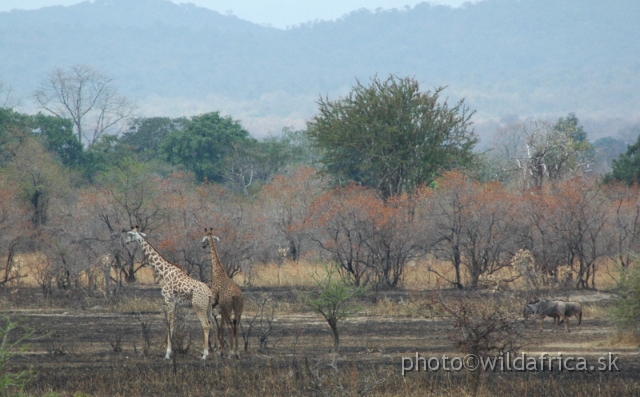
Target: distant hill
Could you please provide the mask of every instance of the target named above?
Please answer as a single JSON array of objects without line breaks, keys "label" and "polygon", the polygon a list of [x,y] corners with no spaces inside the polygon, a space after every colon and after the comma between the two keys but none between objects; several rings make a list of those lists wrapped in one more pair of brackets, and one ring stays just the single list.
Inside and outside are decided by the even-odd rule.
[{"label": "distant hill", "polygon": [[12,86],[25,108],[32,105],[28,96],[53,68],[85,63],[113,77],[120,92],[139,102],[143,115],[191,115],[216,109],[240,119],[253,132],[277,131],[286,124],[300,127],[316,108],[314,101],[322,94],[333,98],[345,94],[357,79],[364,82],[374,75],[413,76],[422,81],[424,90],[447,84],[446,94],[453,100],[464,96],[479,120],[520,116],[576,114],[581,120],[612,118],[634,120],[640,118],[640,0],[487,0],[455,9],[423,3],[411,9],[372,12],[359,10],[336,21],[311,23],[284,31],[262,26],[192,5],[178,5],[166,0],[97,0],[67,7],[49,7],[32,11],[0,12],[0,80]]}]

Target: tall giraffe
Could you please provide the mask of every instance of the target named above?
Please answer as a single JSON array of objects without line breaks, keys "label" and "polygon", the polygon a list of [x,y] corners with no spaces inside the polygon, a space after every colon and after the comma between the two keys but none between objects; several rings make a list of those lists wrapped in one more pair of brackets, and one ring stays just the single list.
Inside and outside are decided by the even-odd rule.
[{"label": "tall giraffe", "polygon": [[213,295],[209,287],[204,283],[189,277],[181,268],[162,257],[154,247],[146,241],[146,235],[140,232],[137,226],[127,233],[126,244],[135,241],[139,243],[149,264],[164,282],[161,292],[164,302],[164,309],[167,315],[169,329],[165,359],[169,359],[172,352],[172,340],[174,329],[175,312],[177,306],[188,307],[193,307],[201,323],[203,330],[203,353],[202,360],[206,359],[209,353],[209,336],[211,327],[214,322],[213,311]]},{"label": "tall giraffe", "polygon": [[239,328],[243,307],[243,298],[242,293],[239,287],[227,274],[220,260],[215,246],[215,242],[220,240],[218,237],[214,236],[211,228],[205,228],[205,235],[202,241],[203,248],[210,247],[213,272],[213,278],[211,288],[214,300],[213,307],[219,304],[219,309],[221,316],[221,323],[219,327],[218,340],[220,347],[219,353],[222,355],[224,350],[224,325],[226,324],[229,330],[230,338],[229,345],[230,349],[239,360],[240,357],[238,347],[238,326]]}]

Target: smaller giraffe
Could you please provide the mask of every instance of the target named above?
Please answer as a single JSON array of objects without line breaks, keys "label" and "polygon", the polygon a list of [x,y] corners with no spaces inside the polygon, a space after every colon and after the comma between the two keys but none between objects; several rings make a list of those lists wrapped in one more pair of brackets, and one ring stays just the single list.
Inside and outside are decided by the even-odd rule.
[{"label": "smaller giraffe", "polygon": [[241,324],[240,323],[243,307],[243,298],[242,293],[239,287],[227,274],[220,260],[215,246],[215,242],[220,240],[218,237],[214,236],[211,228],[205,228],[205,235],[202,241],[203,248],[210,247],[213,270],[213,276],[211,288],[213,295],[213,306],[220,305],[221,323],[218,329],[218,341],[220,345],[219,355],[223,355],[224,347],[224,325],[226,324],[229,330],[230,338],[229,345],[230,349],[239,360],[240,357],[238,347],[238,328]]},{"label": "smaller giraffe", "polygon": [[127,233],[126,244],[135,241],[140,244],[149,265],[153,267],[156,273],[164,283],[161,292],[164,302],[164,309],[166,313],[169,325],[169,331],[165,359],[170,359],[172,351],[172,340],[174,329],[175,310],[177,306],[193,307],[201,323],[203,330],[203,353],[202,360],[206,359],[209,353],[209,335],[211,327],[215,320],[213,316],[213,294],[206,284],[190,277],[179,267],[162,257],[155,248],[150,245],[145,239],[146,235],[140,232],[137,226]]}]

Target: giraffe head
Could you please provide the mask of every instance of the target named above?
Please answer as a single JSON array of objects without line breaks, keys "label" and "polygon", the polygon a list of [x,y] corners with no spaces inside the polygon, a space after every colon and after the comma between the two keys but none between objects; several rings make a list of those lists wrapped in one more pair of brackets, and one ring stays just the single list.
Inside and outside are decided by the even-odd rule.
[{"label": "giraffe head", "polygon": [[139,227],[137,226],[132,226],[131,230],[127,232],[127,237],[125,241],[127,244],[136,241],[134,242],[142,243],[142,242],[146,236],[146,234],[139,231]]},{"label": "giraffe head", "polygon": [[205,247],[206,249],[209,244],[209,237],[210,237],[216,241],[220,241],[220,238],[216,236],[213,235],[212,228],[205,228],[205,235],[202,240],[202,244],[203,250]]}]

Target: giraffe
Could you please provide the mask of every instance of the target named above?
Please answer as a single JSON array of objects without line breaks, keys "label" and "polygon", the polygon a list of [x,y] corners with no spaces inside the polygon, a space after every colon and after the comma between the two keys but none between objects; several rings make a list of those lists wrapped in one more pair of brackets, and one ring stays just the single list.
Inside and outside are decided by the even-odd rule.
[{"label": "giraffe", "polygon": [[213,313],[213,295],[209,287],[204,283],[189,277],[181,268],[162,257],[155,248],[146,241],[146,235],[139,231],[138,226],[134,226],[127,234],[126,244],[135,241],[139,243],[149,263],[164,283],[161,292],[164,302],[163,306],[166,313],[169,325],[169,329],[165,359],[170,359],[172,351],[172,338],[174,331],[175,310],[177,306],[193,307],[201,323],[203,330],[203,353],[202,360],[206,360],[209,353],[209,336],[211,327],[214,322]]},{"label": "giraffe", "polygon": [[221,240],[213,235],[212,228],[205,228],[205,235],[202,240],[203,248],[210,247],[213,272],[213,277],[211,287],[214,301],[213,306],[220,305],[219,309],[221,316],[221,323],[219,327],[218,338],[220,345],[219,355],[222,355],[224,350],[224,325],[226,324],[229,330],[230,337],[229,346],[236,358],[240,358],[238,347],[238,326],[239,328],[243,307],[243,298],[242,293],[239,287],[227,274],[219,258],[215,245],[215,241]]}]

